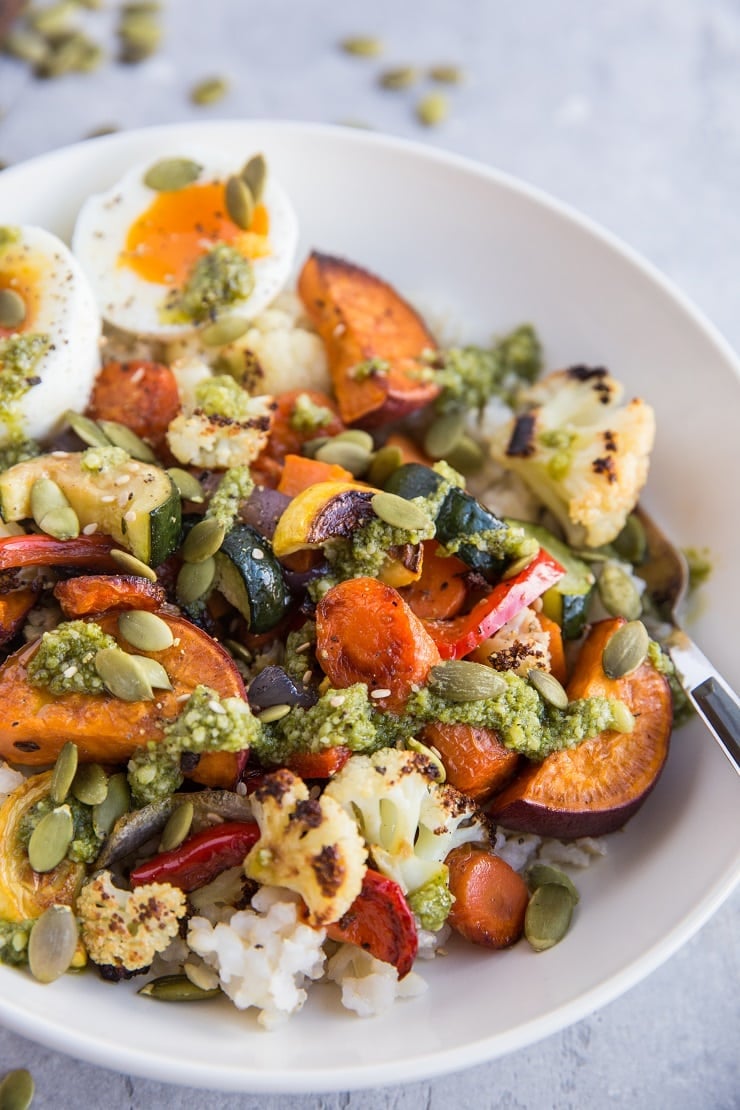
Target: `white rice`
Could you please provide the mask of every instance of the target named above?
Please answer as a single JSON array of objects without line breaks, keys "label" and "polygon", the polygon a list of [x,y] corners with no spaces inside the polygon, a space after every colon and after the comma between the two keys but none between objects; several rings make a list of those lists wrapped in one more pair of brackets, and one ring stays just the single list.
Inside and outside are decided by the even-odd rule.
[{"label": "white rice", "polygon": [[427,990],[427,985],[420,975],[412,971],[399,981],[397,970],[393,965],[380,961],[359,947],[344,943],[330,959],[327,966],[327,978],[341,986],[341,999],[343,1006],[363,1017],[380,1016],[390,1009],[397,998],[405,998],[418,996]]}]

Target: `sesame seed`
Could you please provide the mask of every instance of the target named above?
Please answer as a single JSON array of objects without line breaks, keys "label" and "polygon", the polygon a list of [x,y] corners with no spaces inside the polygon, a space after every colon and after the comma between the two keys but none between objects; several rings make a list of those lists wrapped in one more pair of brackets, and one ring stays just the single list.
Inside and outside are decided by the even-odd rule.
[{"label": "sesame seed", "polygon": [[130,480],[130,475],[126,474],[119,475],[114,481],[115,486],[123,486],[128,484]]},{"label": "sesame seed", "polygon": [[247,785],[243,782],[239,782],[236,786],[236,792],[239,796],[243,797],[247,795]]},{"label": "sesame seed", "polygon": [[338,337],[342,336],[346,331],[346,324],[339,322],[333,330],[333,336]]},{"label": "sesame seed", "polygon": [[102,495],[100,499],[102,503],[113,503],[116,499],[114,495],[110,494]]},{"label": "sesame seed", "polygon": [[52,457],[57,458],[65,458],[68,456],[68,452],[60,450],[51,452]]},{"label": "sesame seed", "polygon": [[66,678],[71,678],[76,674],[78,669],[76,665],[72,664],[63,670],[63,676]]},{"label": "sesame seed", "polygon": [[264,559],[264,552],[260,549],[254,548],[251,553],[253,558],[258,561]]},{"label": "sesame seed", "polygon": [[344,695],[334,695],[330,700],[330,704],[332,708],[339,708],[345,702],[346,698]]},{"label": "sesame seed", "polygon": [[131,383],[136,384],[141,381],[144,376],[145,372],[143,367],[139,367],[131,376]]},{"label": "sesame seed", "polygon": [[123,508],[128,502],[129,498],[126,492],[122,492],[124,493],[119,494],[117,501],[119,507]]},{"label": "sesame seed", "polygon": [[98,522],[93,522],[83,527],[82,531],[83,535],[89,536],[94,534],[98,528]]},{"label": "sesame seed", "polygon": [[208,703],[208,707],[210,708],[212,712],[218,715],[225,715],[227,711],[220,703],[214,700],[210,700]]},{"label": "sesame seed", "polygon": [[311,680],[312,676],[312,669],[307,669],[303,675],[302,682],[304,686],[309,684]]},{"label": "sesame seed", "polygon": [[296,650],[296,654],[302,654],[307,652],[312,648],[312,643],[309,641],[300,645]]},{"label": "sesame seed", "polygon": [[191,694],[187,693],[184,693],[177,696],[176,701],[179,702],[184,702],[188,700]]},{"label": "sesame seed", "polygon": [[391,695],[391,690],[386,688],[381,688],[370,692],[370,697],[374,699],[380,699],[388,697]]},{"label": "sesame seed", "polygon": [[123,519],[128,523],[132,523],[136,518],[136,514],[134,510],[128,510],[124,515]]}]

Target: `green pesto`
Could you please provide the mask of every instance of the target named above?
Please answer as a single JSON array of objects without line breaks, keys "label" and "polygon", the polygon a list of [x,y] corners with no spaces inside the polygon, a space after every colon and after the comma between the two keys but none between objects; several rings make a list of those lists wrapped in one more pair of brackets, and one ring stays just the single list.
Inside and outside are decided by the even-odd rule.
[{"label": "green pesto", "polygon": [[130,459],[129,454],[122,448],[114,446],[108,447],[90,447],[81,454],[80,465],[82,469],[95,473],[102,473],[124,466]]},{"label": "green pesto", "polygon": [[442,928],[448,916],[455,899],[450,890],[448,883],[449,871],[446,866],[442,865],[437,875],[415,891],[407,895],[407,901],[412,911],[418,919],[422,928],[434,932]]},{"label": "green pesto", "polygon": [[42,334],[19,334],[10,336],[0,341],[0,424],[4,425],[12,444],[19,444],[25,441],[25,425],[23,417],[18,408],[19,403],[34,385],[38,384],[40,380],[36,374],[38,363],[49,348],[49,336]]},{"label": "green pesto", "polygon": [[711,559],[711,554],[708,548],[696,549],[698,548],[689,547],[682,550],[688,566],[689,578],[689,589],[693,590],[707,582],[711,575],[713,569]]},{"label": "green pesto", "polygon": [[537,541],[527,536],[523,529],[516,525],[506,523],[495,529],[487,529],[469,534],[464,534],[445,541],[445,550],[451,554],[455,554],[463,547],[473,547],[494,557],[505,560],[514,560],[536,554],[539,545]]},{"label": "green pesto", "polygon": [[239,422],[247,422],[250,418],[250,396],[231,375],[216,375],[205,379],[198,383],[195,390],[196,407],[211,417],[220,417]]},{"label": "green pesto", "polygon": [[0,227],[0,252],[10,246],[18,244],[21,240],[21,231],[18,226],[4,225]]},{"label": "green pesto", "polygon": [[542,445],[554,451],[547,462],[547,473],[556,481],[564,479],[570,471],[573,462],[574,452],[573,448],[577,440],[576,434],[567,432],[563,429],[554,429],[542,433],[539,438]]},{"label": "green pesto", "polygon": [[238,515],[240,504],[249,497],[254,489],[254,483],[251,477],[248,466],[243,465],[230,468],[223,475],[216,490],[211,498],[205,516],[216,520],[227,532],[233,527]]},{"label": "green pesto", "polygon": [[442,352],[432,352],[427,360],[433,368],[433,378],[442,389],[435,404],[438,412],[482,408],[491,397],[499,396],[509,404],[522,383],[532,382],[542,370],[542,348],[532,325],[525,324],[503,337],[490,349],[472,345],[450,348]]},{"label": "green pesto", "polygon": [[0,919],[0,964],[17,966],[24,965],[29,961],[27,953],[30,934],[34,922],[30,920],[19,922],[13,922]]},{"label": "green pesto", "polygon": [[219,751],[236,753],[258,745],[262,727],[244,700],[237,698],[221,698],[215,690],[201,684],[193,692],[185,703],[179,715],[164,726],[162,741],[153,741],[136,751],[128,764],[128,779],[135,805],[143,805],[168,796],[180,786],[184,779],[180,764],[182,753],[202,754],[206,752]]},{"label": "green pesto", "polygon": [[43,633],[38,649],[28,665],[27,672],[31,685],[48,689],[52,694],[61,695],[74,693],[100,694],[105,691],[104,682],[95,669],[95,656],[98,650],[117,647],[116,641],[93,622],[76,620],[60,623],[56,628]]},{"label": "green pesto", "polygon": [[[286,638],[284,659],[282,665],[289,676],[297,682],[301,682],[306,671],[315,663],[316,627],[315,622],[307,621],[297,630],[290,632]],[[297,650],[307,643],[311,646],[303,651]]]},{"label": "green pesto", "polygon": [[41,446],[31,439],[17,438],[0,449],[0,473],[17,464],[39,456],[42,452]]},{"label": "green pesto", "polygon": [[196,323],[201,323],[216,317],[219,311],[247,298],[251,293],[255,282],[251,263],[237,249],[220,242],[196,262],[183,288],[172,305],[166,306],[177,314]]},{"label": "green pesto", "polygon": [[328,408],[315,403],[307,393],[301,393],[296,399],[289,421],[291,428],[298,433],[304,435],[312,435],[328,425],[335,419],[335,414]]},{"label": "green pesto", "polygon": [[355,752],[371,752],[382,746],[376,726],[377,713],[373,709],[365,683],[358,683],[341,690],[328,689],[313,706],[307,709],[296,707],[285,717],[272,725],[265,727],[253,746],[256,756],[266,764],[283,764],[295,752],[318,753],[328,748],[344,746]]},{"label": "green pesto", "polygon": [[379,358],[370,358],[355,364],[351,369],[349,374],[353,380],[360,381],[366,380],[369,378],[387,375],[391,368],[390,363],[386,360]]},{"label": "green pesto", "polygon": [[648,659],[659,673],[666,677],[671,691],[673,712],[673,726],[677,727],[685,723],[693,717],[695,710],[677,676],[675,666],[671,658],[658,642],[651,640],[648,649]]},{"label": "green pesto", "polygon": [[[104,837],[96,834],[93,825],[91,808],[69,796],[65,803],[70,809],[73,820],[73,838],[67,852],[66,858],[74,862],[91,863],[97,856]],[[47,796],[35,804],[23,817],[19,824],[18,835],[20,841],[26,848],[32,833],[39,821],[56,807],[54,802]]]}]

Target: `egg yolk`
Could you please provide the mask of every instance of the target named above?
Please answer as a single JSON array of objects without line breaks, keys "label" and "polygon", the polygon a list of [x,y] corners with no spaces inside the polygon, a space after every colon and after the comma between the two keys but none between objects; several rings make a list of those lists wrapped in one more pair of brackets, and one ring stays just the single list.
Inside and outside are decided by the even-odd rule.
[{"label": "egg yolk", "polygon": [[226,211],[223,182],[190,185],[178,191],[158,193],[150,205],[129,228],[124,251],[120,257],[120,263],[134,270],[137,275],[148,282],[176,286],[185,284],[197,260],[219,243],[228,243],[249,259],[269,255],[268,239],[269,221],[267,209],[261,204],[256,205],[250,228],[245,231],[230,219]]},{"label": "egg yolk", "polygon": [[33,324],[39,308],[40,291],[43,283],[43,274],[29,261],[25,260],[21,262],[15,261],[10,269],[4,270],[0,266],[0,290],[10,289],[19,295],[25,303],[25,317],[19,325],[9,328],[0,326],[0,339],[4,339],[10,335],[33,330]]}]

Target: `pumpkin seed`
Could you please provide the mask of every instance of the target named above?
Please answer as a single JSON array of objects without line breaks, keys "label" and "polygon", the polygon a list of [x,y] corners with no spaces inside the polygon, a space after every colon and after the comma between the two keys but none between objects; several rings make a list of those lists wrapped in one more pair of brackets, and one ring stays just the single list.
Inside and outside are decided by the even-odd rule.
[{"label": "pumpkin seed", "polygon": [[647,553],[647,539],[644,526],[638,516],[634,513],[629,515],[622,530],[613,542],[614,549],[621,558],[635,566],[640,565],[644,560]]},{"label": "pumpkin seed", "polygon": [[35,1092],[35,1084],[30,1072],[26,1069],[14,1069],[6,1074],[0,1083],[0,1109],[5,1110],[28,1110],[32,1103]]},{"label": "pumpkin seed", "polygon": [[527,677],[529,682],[544,701],[561,710],[566,709],[569,703],[568,695],[559,681],[549,672],[535,668],[529,670]]},{"label": "pumpkin seed", "polygon": [[14,290],[7,288],[0,290],[0,328],[14,329],[20,326],[26,318],[26,304],[23,298]]},{"label": "pumpkin seed", "polygon": [[167,472],[174,483],[182,499],[190,501],[194,503],[203,503],[205,499],[203,487],[197,478],[189,472],[180,468],[174,467],[167,470]]},{"label": "pumpkin seed", "polygon": [[527,869],[526,878],[529,888],[533,892],[543,885],[551,884],[561,885],[568,890],[574,903],[579,903],[579,895],[577,889],[568,875],[559,869],[541,862],[536,862]]},{"label": "pumpkin seed", "polygon": [[118,616],[118,628],[122,636],[133,646],[143,651],[152,652],[162,651],[172,646],[174,638],[170,627],[162,618],[151,612],[144,610],[127,610]]},{"label": "pumpkin seed", "polygon": [[598,592],[604,607],[612,616],[621,616],[630,621],[636,620],[642,612],[642,605],[639,592],[630,574],[618,563],[608,561],[603,564],[597,583]]},{"label": "pumpkin seed", "polygon": [[76,538],[80,532],[80,523],[76,513],[71,507],[66,507],[53,509],[46,513],[38,523],[43,532],[59,540],[67,540]]},{"label": "pumpkin seed", "polygon": [[376,516],[391,526],[412,532],[422,530],[429,527],[429,516],[424,510],[410,501],[397,495],[384,491],[375,494],[371,500],[371,506]]},{"label": "pumpkin seed", "polygon": [[130,553],[121,549],[113,549],[110,553],[111,558],[125,574],[142,577],[151,582],[157,583],[157,576],[154,570]]},{"label": "pumpkin seed", "polygon": [[237,641],[231,639],[227,639],[222,642],[234,659],[244,663],[249,666],[254,660],[254,656],[247,647]]},{"label": "pumpkin seed", "polygon": [[419,74],[417,69],[411,66],[402,66],[388,69],[382,72],[379,77],[378,82],[383,89],[395,91],[405,89],[411,86],[418,80]]},{"label": "pumpkin seed", "polygon": [[469,661],[459,660],[449,660],[432,667],[430,674],[430,686],[446,700],[460,703],[499,697],[507,688],[505,680],[489,666]]},{"label": "pumpkin seed", "polygon": [[370,452],[356,443],[349,441],[337,441],[334,438],[314,451],[314,457],[321,461],[341,466],[350,471],[354,477],[358,477],[365,473],[369,466],[371,458]]},{"label": "pumpkin seed", "polygon": [[429,427],[424,438],[424,452],[433,459],[439,459],[446,458],[451,451],[458,445],[464,433],[465,423],[465,413],[461,411],[453,411],[438,418]]},{"label": "pumpkin seed", "polygon": [[260,153],[250,158],[241,170],[240,176],[249,189],[255,203],[259,202],[263,194],[267,175],[267,164],[263,155]]},{"label": "pumpkin seed", "polygon": [[28,948],[29,967],[32,974],[40,983],[52,983],[69,969],[75,954],[78,942],[78,927],[74,913],[68,905],[51,905],[35,922],[31,931]]},{"label": "pumpkin seed", "polygon": [[137,63],[145,59],[155,52],[162,38],[162,29],[156,17],[156,10],[130,7],[124,10],[118,28],[118,34],[121,41],[121,62]]},{"label": "pumpkin seed", "polygon": [[218,347],[224,346],[233,342],[245,334],[249,327],[249,321],[241,317],[235,316],[227,316],[210,324],[201,330],[199,334],[202,342],[205,346]]},{"label": "pumpkin seed", "polygon": [[436,126],[445,121],[449,113],[449,104],[447,99],[442,93],[429,93],[418,102],[416,109],[417,120],[422,124],[429,127]]},{"label": "pumpkin seed", "polygon": [[374,452],[375,446],[372,436],[366,431],[359,429],[349,429],[340,433],[333,437],[333,442],[346,442],[356,444],[368,452]]},{"label": "pumpkin seed", "polygon": [[232,221],[243,230],[248,230],[251,224],[254,213],[255,203],[251,191],[241,176],[233,175],[228,178],[225,189],[225,201],[228,214]]},{"label": "pumpkin seed", "polygon": [[31,26],[44,36],[53,36],[70,30],[76,13],[76,4],[71,0],[59,0],[59,2],[32,10],[27,17]]},{"label": "pumpkin seed", "polygon": [[185,563],[180,569],[176,582],[176,594],[179,601],[183,604],[192,604],[208,593],[214,582],[216,571],[215,559],[211,557],[199,563]]},{"label": "pumpkin seed", "polygon": [[160,160],[150,167],[144,175],[144,184],[153,190],[160,192],[170,192],[177,191],[193,183],[199,176],[203,167],[190,159],[179,157],[173,157]]},{"label": "pumpkin seed", "polygon": [[69,741],[62,746],[54,766],[49,791],[49,795],[54,805],[61,805],[66,799],[76,774],[78,766],[78,748],[73,742]]},{"label": "pumpkin seed", "polygon": [[229,82],[223,77],[213,77],[204,80],[195,85],[191,90],[190,95],[190,99],[193,104],[200,106],[207,106],[216,103],[224,98],[229,90]]},{"label": "pumpkin seed", "polygon": [[189,563],[201,563],[214,556],[221,546],[225,537],[226,529],[216,519],[206,518],[195,525],[188,534],[181,548],[182,558]]},{"label": "pumpkin seed", "polygon": [[434,751],[415,738],[411,737],[406,740],[407,748],[424,756],[432,762],[437,769],[438,773],[437,782],[442,783],[447,780],[446,769],[439,755]]},{"label": "pumpkin seed", "polygon": [[125,425],[114,421],[100,420],[99,425],[112,444],[123,449],[133,458],[143,462],[156,463],[157,459],[155,454],[152,450],[138,435]]},{"label": "pumpkin seed", "polygon": [[614,679],[622,678],[636,670],[646,658],[649,646],[649,636],[643,623],[638,620],[632,620],[620,626],[609,639],[602,654],[602,666],[607,677]]},{"label": "pumpkin seed", "polygon": [[354,35],[347,37],[341,41],[340,46],[343,51],[354,56],[365,57],[374,57],[379,55],[383,52],[384,46],[382,40],[374,36],[360,35]]},{"label": "pumpkin seed", "polygon": [[160,1001],[173,1002],[181,1002],[200,1001],[216,997],[221,994],[220,988],[204,989],[196,986],[184,975],[167,975],[151,981],[139,990],[138,994],[153,998]]},{"label": "pumpkin seed", "polygon": [[39,478],[34,481],[31,489],[30,498],[31,514],[35,522],[39,525],[44,516],[53,510],[67,508],[69,507],[69,503],[65,495],[57,483],[48,478]]},{"label": "pumpkin seed", "polygon": [[567,887],[559,883],[546,883],[537,888],[529,901],[525,914],[524,933],[526,938],[535,951],[544,951],[555,945],[566,935],[572,919],[574,900]]},{"label": "pumpkin seed", "polygon": [[107,798],[109,786],[106,772],[99,763],[87,763],[81,765],[78,769],[72,784],[72,792],[79,802],[91,806],[97,806],[102,804]]},{"label": "pumpkin seed", "polygon": [[193,802],[183,802],[172,812],[163,829],[158,849],[163,852],[172,850],[177,847],[185,840],[189,833],[193,822],[194,811]]},{"label": "pumpkin seed", "polygon": [[466,476],[474,473],[481,469],[485,460],[484,450],[469,436],[463,435],[456,445],[446,456],[446,461],[456,470]]},{"label": "pumpkin seed", "polygon": [[160,662],[147,656],[138,656],[138,661],[144,672],[153,690],[158,689],[172,690],[173,688],[167,672]]},{"label": "pumpkin seed", "polygon": [[291,706],[284,704],[279,704],[267,708],[259,714],[258,718],[261,723],[266,724],[273,723],[282,719],[289,714],[291,710]]},{"label": "pumpkin seed", "polygon": [[2,47],[3,51],[13,57],[34,66],[42,63],[45,59],[49,49],[48,44],[44,36],[31,29],[19,28],[10,31],[3,40]]},{"label": "pumpkin seed", "polygon": [[635,724],[635,718],[628,706],[621,699],[612,699],[611,704],[612,717],[615,729],[621,733],[630,733],[634,730]]},{"label": "pumpkin seed", "polygon": [[403,463],[403,454],[399,446],[391,445],[385,445],[374,454],[368,471],[367,478],[370,484],[379,488],[383,486],[387,480]]},{"label": "pumpkin seed", "polygon": [[121,700],[131,702],[153,700],[153,692],[144,670],[139,663],[138,658],[118,648],[103,648],[96,653],[94,662],[95,668],[110,693]]},{"label": "pumpkin seed", "polygon": [[439,83],[450,84],[459,84],[463,78],[463,71],[457,65],[443,64],[430,67],[428,71],[428,75],[430,79]]},{"label": "pumpkin seed", "polygon": [[118,819],[129,811],[131,802],[130,789],[125,772],[120,772],[111,776],[108,781],[106,798],[92,808],[92,820],[95,833],[99,836],[107,836],[110,832]]},{"label": "pumpkin seed", "polygon": [[74,835],[73,819],[68,805],[62,805],[46,814],[35,827],[28,843],[28,857],[32,869],[38,873],[45,873],[54,869],[65,857]]},{"label": "pumpkin seed", "polygon": [[85,443],[89,446],[98,447],[98,446],[107,447],[111,446],[111,442],[102,431],[96,422],[81,414],[68,409],[64,414],[64,418],[74,433]]},{"label": "pumpkin seed", "polygon": [[318,450],[333,441],[329,436],[319,436],[308,440],[303,443],[301,450],[304,455],[311,458],[315,457]]}]

